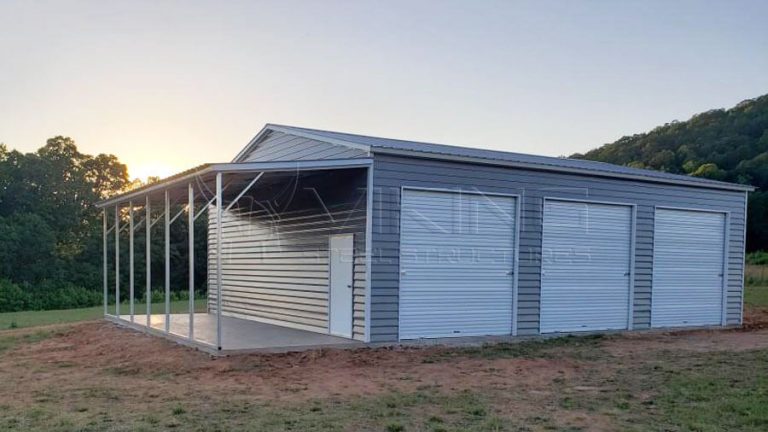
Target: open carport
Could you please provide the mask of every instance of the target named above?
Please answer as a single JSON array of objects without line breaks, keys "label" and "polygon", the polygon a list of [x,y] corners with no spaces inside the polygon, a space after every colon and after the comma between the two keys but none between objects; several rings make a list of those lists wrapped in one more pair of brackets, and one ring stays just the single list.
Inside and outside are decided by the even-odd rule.
[{"label": "open carport", "polygon": [[[360,158],[314,161],[207,164],[100,203],[104,211],[104,314],[113,322],[217,353],[254,350],[285,350],[326,346],[353,346],[361,343],[354,329],[360,319],[365,295],[367,184],[370,159]],[[163,312],[158,314],[152,303],[152,291],[160,287],[151,287],[152,255],[148,240],[159,223],[164,234],[164,261]],[[186,223],[188,228],[188,268],[170,268],[170,226],[175,223]],[[172,290],[170,274],[175,271],[188,273],[188,306],[182,314],[171,308]],[[208,260],[207,301],[201,314],[199,302],[196,310],[194,266],[197,259]],[[208,219],[207,228],[208,256],[195,256],[195,220],[205,215]],[[146,251],[135,250],[138,236],[144,236]],[[135,263],[144,259],[145,274],[136,274]],[[120,258],[127,248],[129,261],[121,263]],[[338,292],[335,305],[329,297]]]}]

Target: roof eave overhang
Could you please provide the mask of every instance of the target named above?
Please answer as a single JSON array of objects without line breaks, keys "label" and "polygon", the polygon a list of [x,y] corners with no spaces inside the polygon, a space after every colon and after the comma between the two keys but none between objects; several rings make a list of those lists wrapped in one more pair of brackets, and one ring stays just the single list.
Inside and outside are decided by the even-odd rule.
[{"label": "roof eave overhang", "polygon": [[219,163],[209,164],[180,176],[160,181],[133,191],[122,194],[96,203],[96,208],[102,208],[126,202],[177,186],[188,184],[192,179],[214,175],[219,173],[230,174],[258,172],[291,172],[359,168],[366,168],[372,165],[373,160],[369,158],[357,158],[353,159],[318,160],[298,161],[260,162],[238,163]]},{"label": "roof eave overhang", "polygon": [[372,149],[372,154],[382,154],[413,157],[418,158],[470,163],[527,169],[541,171],[558,172],[609,178],[614,178],[664,184],[668,184],[710,189],[750,192],[755,190],[754,186],[731,183],[705,183],[687,180],[683,178],[679,179],[672,179],[639,175],[603,172],[595,170],[563,167],[557,167],[531,163],[507,161],[481,158],[414,151],[376,147]]}]

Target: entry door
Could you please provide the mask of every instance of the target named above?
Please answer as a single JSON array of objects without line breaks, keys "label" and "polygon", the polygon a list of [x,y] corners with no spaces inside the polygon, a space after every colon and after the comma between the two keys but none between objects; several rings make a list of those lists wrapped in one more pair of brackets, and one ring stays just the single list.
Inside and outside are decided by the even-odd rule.
[{"label": "entry door", "polygon": [[708,212],[664,209],[657,209],[655,216],[651,322],[653,327],[717,325],[722,323],[724,266],[725,214]]},{"label": "entry door", "polygon": [[547,200],[544,207],[542,253],[540,333],[627,329],[629,320],[630,264],[631,258],[632,210],[630,206]]},{"label": "entry door", "polygon": [[422,190],[405,189],[402,194],[400,247],[399,338],[404,339],[511,334],[512,329],[513,273],[516,227],[516,199],[512,197]]},{"label": "entry door", "polygon": [[352,338],[353,312],[353,263],[354,259],[353,250],[353,234],[342,234],[330,236],[330,253],[329,278],[330,282],[329,297],[329,332],[333,335]]}]

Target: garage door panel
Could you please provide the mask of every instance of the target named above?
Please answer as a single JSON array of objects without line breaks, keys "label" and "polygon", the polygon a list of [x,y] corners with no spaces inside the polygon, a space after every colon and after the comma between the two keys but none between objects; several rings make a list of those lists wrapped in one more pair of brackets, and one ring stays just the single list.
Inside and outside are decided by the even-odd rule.
[{"label": "garage door panel", "polygon": [[405,189],[402,195],[400,261],[400,306],[399,319],[401,339],[507,334],[511,333],[512,317],[513,262],[514,258],[516,201],[511,197],[491,196]]},{"label": "garage door panel", "polygon": [[651,322],[654,327],[694,326],[703,325],[716,325],[722,322],[723,270],[725,231],[725,215],[721,213],[685,210],[658,209],[655,216]]},{"label": "garage door panel", "polygon": [[617,329],[627,328],[629,310],[629,274],[631,253],[632,209],[628,206],[546,200],[545,204],[542,245],[541,333]]}]

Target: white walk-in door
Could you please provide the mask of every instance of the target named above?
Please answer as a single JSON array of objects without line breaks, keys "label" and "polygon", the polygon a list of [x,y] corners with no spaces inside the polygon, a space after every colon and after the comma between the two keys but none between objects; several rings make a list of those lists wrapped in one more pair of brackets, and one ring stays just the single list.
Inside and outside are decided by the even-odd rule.
[{"label": "white walk-in door", "polygon": [[402,195],[400,249],[399,333],[401,339],[510,334],[512,330],[512,314],[516,225],[516,201],[514,197],[465,193],[404,189]]},{"label": "white walk-in door", "polygon": [[632,206],[550,200],[546,200],[544,206],[542,252],[540,333],[627,329],[629,320],[632,230]]},{"label": "white walk-in door", "polygon": [[651,323],[653,327],[693,326],[722,324],[723,297],[725,224],[726,218],[725,214],[699,211],[657,209],[655,215]]},{"label": "white walk-in door", "polygon": [[329,332],[333,335],[352,338],[353,316],[353,234],[331,235],[329,247],[330,274],[329,325]]}]

